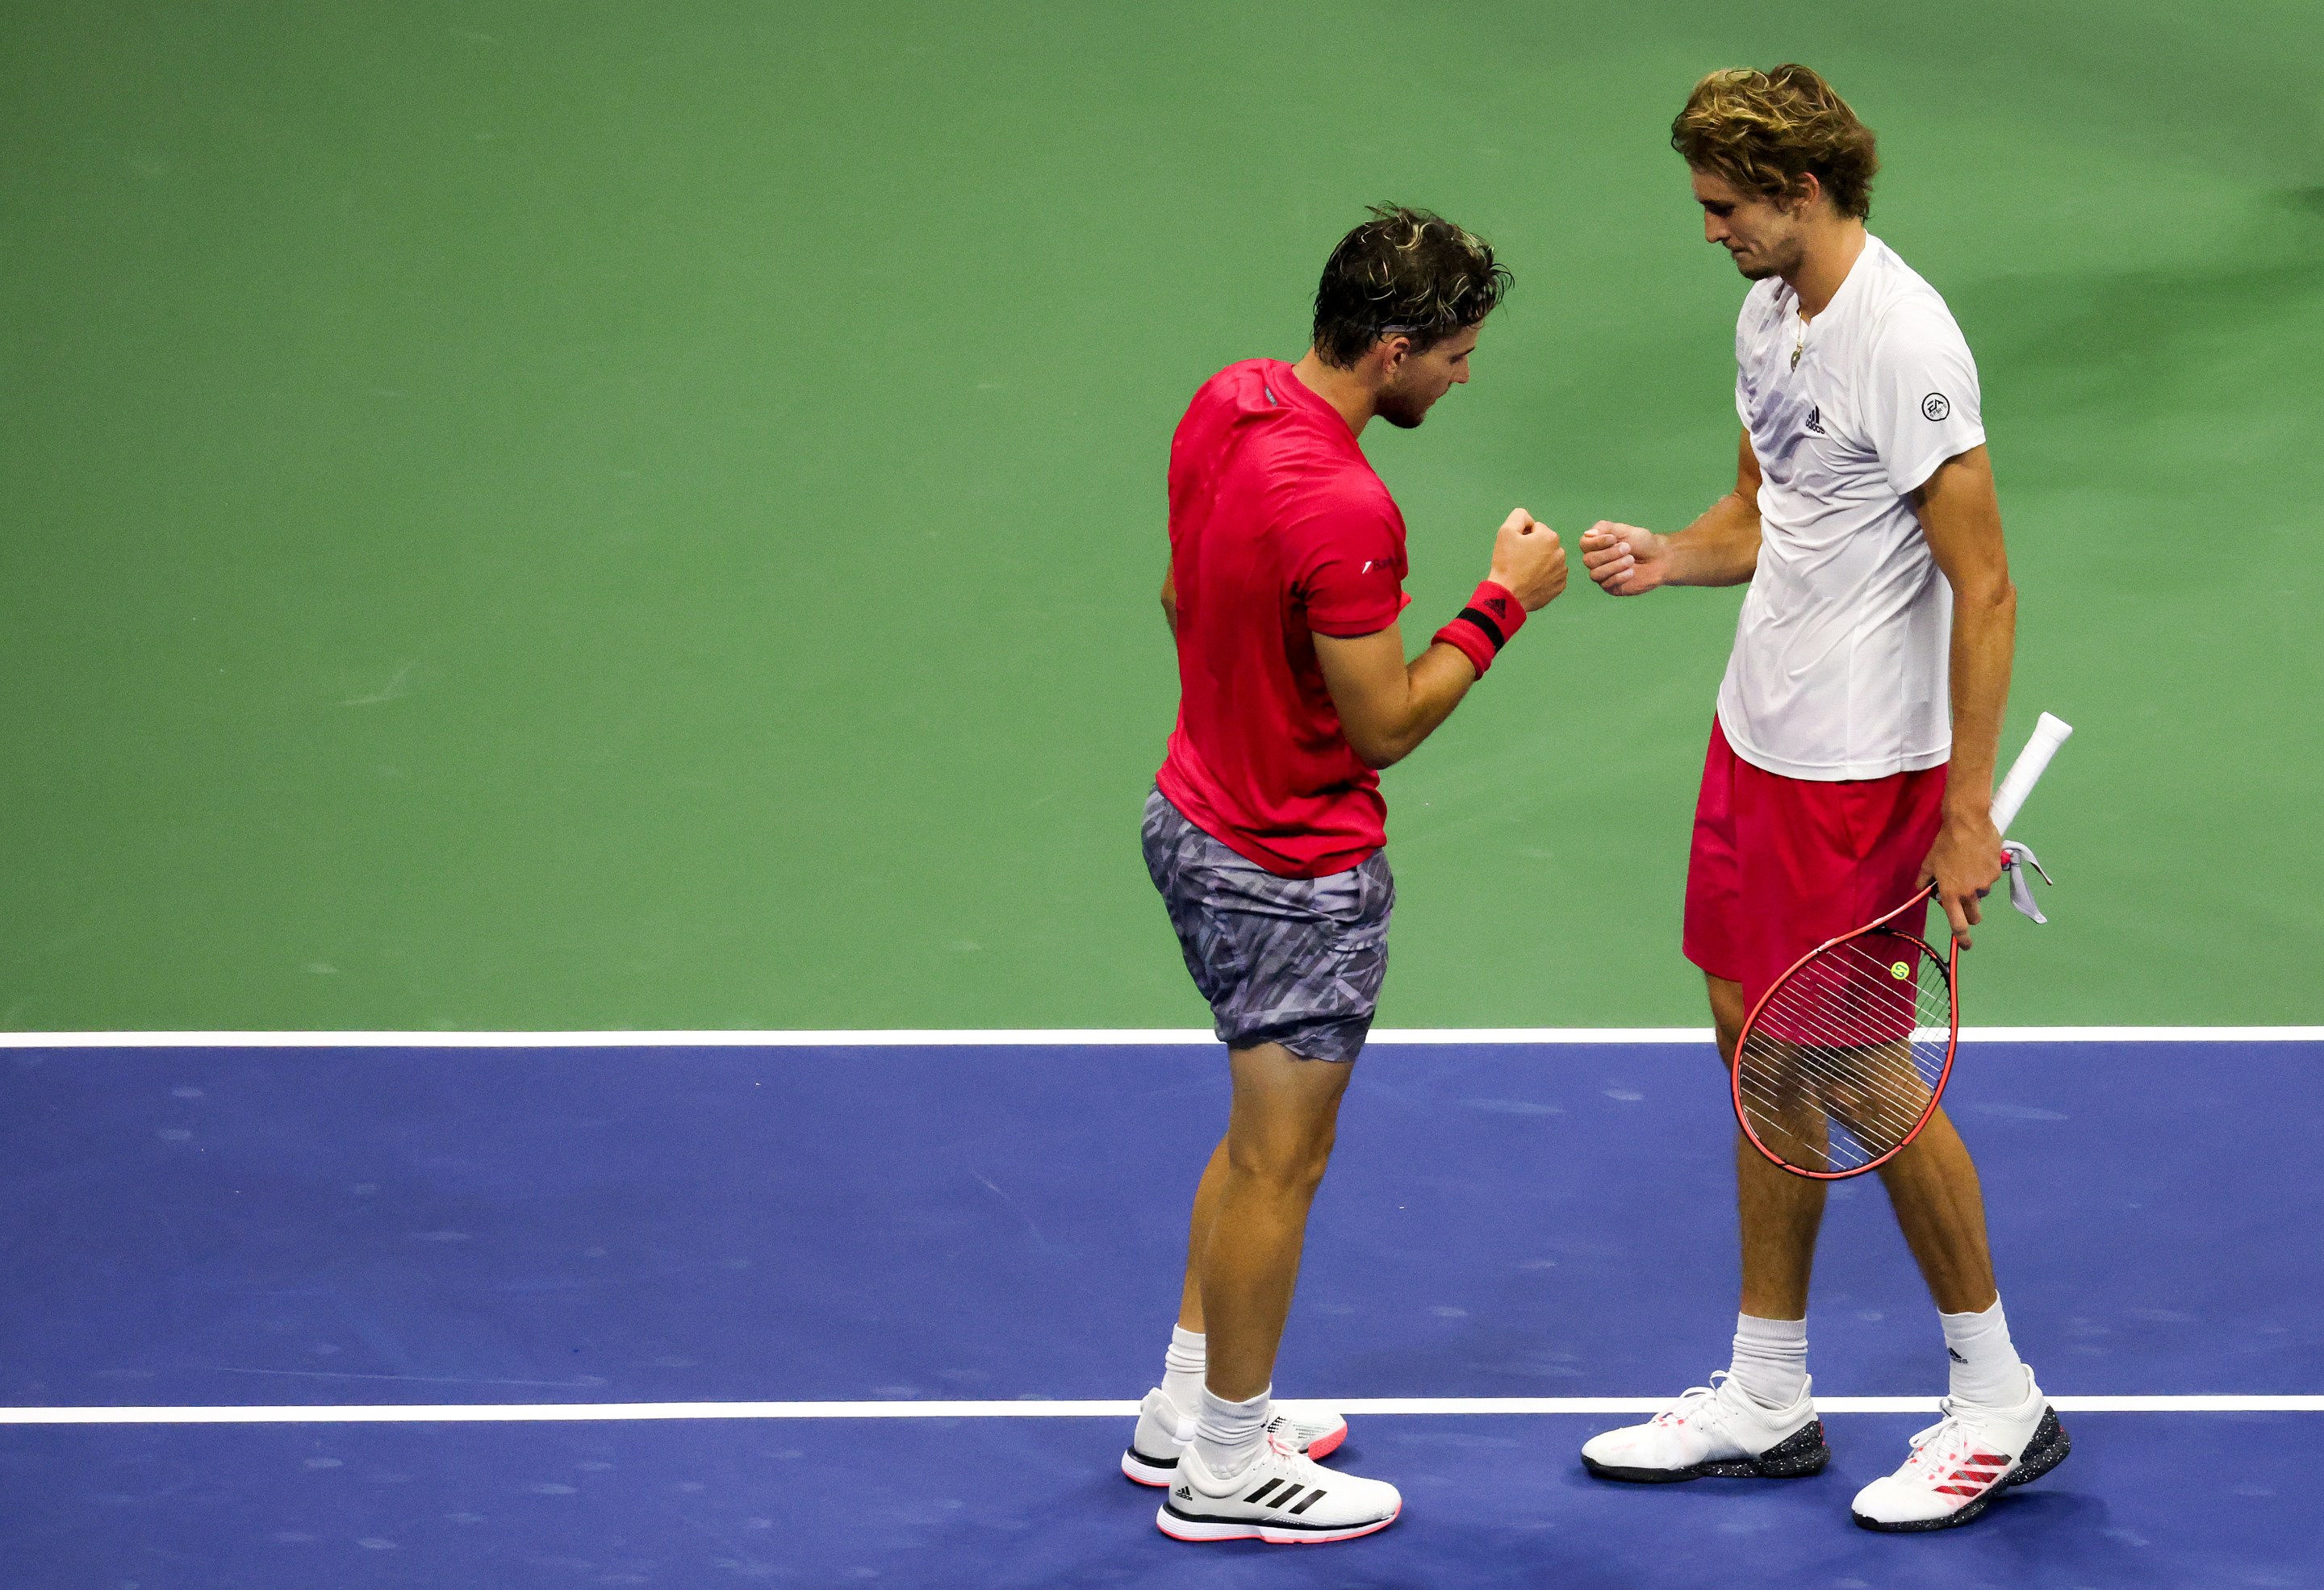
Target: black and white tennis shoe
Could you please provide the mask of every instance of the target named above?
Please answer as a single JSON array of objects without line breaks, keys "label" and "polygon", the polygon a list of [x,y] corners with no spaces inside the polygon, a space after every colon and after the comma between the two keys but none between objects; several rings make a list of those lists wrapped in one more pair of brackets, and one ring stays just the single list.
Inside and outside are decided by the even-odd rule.
[{"label": "black and white tennis shoe", "polygon": [[1358,1538],[1387,1528],[1401,1512],[1401,1494],[1394,1485],[1326,1469],[1296,1450],[1280,1425],[1270,1425],[1259,1457],[1235,1475],[1223,1479],[1211,1474],[1197,1447],[1190,1444],[1179,1458],[1176,1475],[1156,1517],[1158,1529],[1175,1539],[1197,1542],[1256,1539],[1272,1544],[1331,1542]]},{"label": "black and white tennis shoe", "polygon": [[1821,1472],[1831,1457],[1807,1385],[1789,1409],[1771,1410],[1757,1402],[1723,1371],[1712,1374],[1711,1385],[1692,1388],[1647,1422],[1610,1430],[1591,1438],[1581,1450],[1585,1468],[1597,1477],[1637,1483],[1673,1483],[1703,1477],[1804,1477]]}]

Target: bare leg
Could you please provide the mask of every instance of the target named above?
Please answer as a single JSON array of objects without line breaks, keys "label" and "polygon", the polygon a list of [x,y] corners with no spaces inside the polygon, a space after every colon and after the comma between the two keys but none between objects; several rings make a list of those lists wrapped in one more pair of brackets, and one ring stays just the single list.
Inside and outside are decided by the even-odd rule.
[{"label": "bare leg", "polygon": [[1200,1276],[1212,1226],[1216,1218],[1221,1190],[1225,1181],[1229,1142],[1223,1136],[1211,1157],[1198,1184],[1190,1221],[1188,1253],[1177,1324],[1189,1332],[1204,1333],[1205,1327],[1201,1298]]},{"label": "bare leg", "polygon": [[[1742,1275],[1740,1311],[1761,1319],[1798,1319],[1805,1318],[1815,1245],[1825,1205],[1826,1184],[1785,1172],[1765,1158],[1738,1130],[1736,1150]],[[1732,1071],[1737,1043],[1748,1012],[1740,984],[1705,974],[1721,1061]]]},{"label": "bare leg", "polygon": [[[1338,1108],[1352,1067],[1346,1064],[1300,1059],[1274,1043],[1231,1052],[1234,1097],[1228,1132],[1198,1190],[1194,1245],[1199,1285],[1199,1317],[1207,1324],[1207,1387],[1222,1399],[1245,1402],[1268,1388],[1302,1256],[1307,1214],[1334,1141]],[[1213,1205],[1206,1232],[1200,1223],[1205,1199]]]},{"label": "bare leg", "polygon": [[1916,1139],[1879,1171],[1901,1228],[1939,1310],[1945,1313],[1978,1312],[1991,1307],[1997,1296],[1989,1254],[1979,1181],[1971,1158],[1948,1117],[1940,1108]]}]

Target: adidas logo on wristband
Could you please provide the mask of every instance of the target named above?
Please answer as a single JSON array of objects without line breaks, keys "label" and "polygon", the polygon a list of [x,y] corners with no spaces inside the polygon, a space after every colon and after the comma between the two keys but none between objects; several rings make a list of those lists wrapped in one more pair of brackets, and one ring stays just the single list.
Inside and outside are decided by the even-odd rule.
[{"label": "adidas logo on wristband", "polygon": [[1454,647],[1467,657],[1480,677],[1524,622],[1527,615],[1510,592],[1490,580],[1481,583],[1469,602],[1455,618],[1431,639]]}]

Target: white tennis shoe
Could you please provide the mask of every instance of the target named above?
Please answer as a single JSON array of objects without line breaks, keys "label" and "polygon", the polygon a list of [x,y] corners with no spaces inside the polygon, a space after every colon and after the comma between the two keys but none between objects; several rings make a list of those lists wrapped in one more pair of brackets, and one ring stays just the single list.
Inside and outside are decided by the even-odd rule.
[{"label": "white tennis shoe", "polygon": [[[1120,1462],[1123,1474],[1136,1483],[1155,1487],[1167,1487],[1177,1475],[1179,1458],[1193,1438],[1197,1416],[1181,1411],[1160,1387],[1149,1391],[1140,1406],[1139,1420]],[[1309,1402],[1274,1402],[1268,1428],[1283,1431],[1296,1451],[1316,1460],[1327,1456],[1343,1444],[1348,1429],[1343,1416]]]},{"label": "white tennis shoe", "polygon": [[1747,1394],[1723,1370],[1713,1374],[1711,1385],[1692,1388],[1649,1421],[1601,1433],[1584,1444],[1581,1456],[1589,1473],[1601,1478],[1638,1483],[1671,1483],[1708,1476],[1790,1478],[1817,1475],[1831,1456],[1807,1386],[1790,1408],[1770,1411]]},{"label": "white tennis shoe", "polygon": [[1270,1544],[1328,1542],[1353,1539],[1387,1528],[1400,1514],[1401,1494],[1394,1485],[1326,1469],[1296,1449],[1282,1423],[1268,1426],[1259,1455],[1239,1473],[1224,1480],[1211,1474],[1197,1447],[1189,1444],[1179,1458],[1176,1476],[1157,1514],[1157,1528],[1176,1539],[1200,1541],[1257,1539]]},{"label": "white tennis shoe", "polygon": [[2027,1395],[2015,1408],[2000,1411],[1969,1408],[1948,1399],[1941,1404],[1943,1420],[1912,1437],[1912,1452],[1897,1472],[1877,1479],[1858,1493],[1851,1508],[1856,1523],[1867,1529],[1893,1532],[1935,1530],[1967,1524],[1981,1514],[2005,1488],[2028,1483],[2056,1466],[2070,1451],[2070,1442],[2028,1367],[2026,1371]]}]

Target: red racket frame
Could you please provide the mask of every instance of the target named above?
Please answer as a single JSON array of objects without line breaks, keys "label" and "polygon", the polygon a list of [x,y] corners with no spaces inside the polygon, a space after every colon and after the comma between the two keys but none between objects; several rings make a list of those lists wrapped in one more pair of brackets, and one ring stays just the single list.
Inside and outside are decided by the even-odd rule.
[{"label": "red racket frame", "polygon": [[[1860,1166],[1842,1171],[1812,1171],[1795,1166],[1769,1149],[1752,1128],[1741,1095],[1740,1070],[1744,1048],[1768,1003],[1803,967],[1828,950],[1883,929],[1897,918],[1917,909],[1924,910],[1937,891],[1933,881],[1904,904],[1875,921],[1815,946],[1784,972],[1753,1006],[1738,1035],[1730,1071],[1730,1097],[1739,1126],[1754,1147],[1767,1160],[1787,1172],[1806,1179],[1830,1181],[1849,1179],[1876,1170],[1914,1142],[1936,1112],[1950,1078],[1959,1043],[1958,938],[1949,935],[1949,954],[1943,959],[1949,1006],[1949,1028],[1943,1064],[1932,1089],[1929,1106],[1907,1135],[1887,1152]],[[1921,933],[1912,935],[1933,960],[1936,952]]]}]

